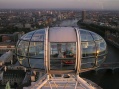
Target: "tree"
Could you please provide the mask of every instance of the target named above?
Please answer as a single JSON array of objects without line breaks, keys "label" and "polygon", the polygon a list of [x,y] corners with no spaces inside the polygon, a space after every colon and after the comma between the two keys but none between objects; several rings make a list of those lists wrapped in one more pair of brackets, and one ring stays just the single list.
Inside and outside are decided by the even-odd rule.
[{"label": "tree", "polygon": [[5,89],[12,89],[10,87],[9,80],[6,85]]}]

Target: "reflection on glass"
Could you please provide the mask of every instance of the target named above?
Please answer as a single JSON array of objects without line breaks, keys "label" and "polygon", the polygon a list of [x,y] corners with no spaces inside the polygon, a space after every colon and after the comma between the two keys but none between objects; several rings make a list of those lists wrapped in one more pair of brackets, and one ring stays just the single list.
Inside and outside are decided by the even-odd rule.
[{"label": "reflection on glass", "polygon": [[96,58],[82,58],[81,67],[81,69],[92,68],[95,66],[95,62]]},{"label": "reflection on glass", "polygon": [[27,33],[27,34],[22,36],[21,39],[24,40],[30,40],[35,31],[34,31]]},{"label": "reflection on glass", "polygon": [[101,56],[98,56],[97,62],[97,66],[100,66],[104,61],[106,57],[105,55]]},{"label": "reflection on glass", "polygon": [[27,67],[29,67],[28,58],[22,57],[18,57],[19,63],[24,66]]},{"label": "reflection on glass", "polygon": [[82,56],[85,57],[95,56],[96,51],[96,47],[94,42],[83,42],[81,43],[82,49]]},{"label": "reflection on glass", "polygon": [[93,63],[95,62],[95,58],[82,58],[82,63],[90,63],[88,62]]},{"label": "reflection on glass", "polygon": [[84,30],[80,30],[81,37],[81,41],[93,41],[93,38],[89,32]]},{"label": "reflection on glass", "polygon": [[44,69],[44,59],[29,59],[31,68],[37,68]]},{"label": "reflection on glass", "polygon": [[[82,37],[81,38],[81,42],[82,54],[81,69],[93,68],[94,67],[98,66],[103,63],[106,57],[105,58],[106,50],[106,42],[101,38],[103,37],[101,37],[95,33],[89,31],[89,33],[84,30],[85,31],[80,31]],[[88,40],[88,37],[91,37],[91,39],[89,38]],[[93,41],[92,39],[93,37]]]},{"label": "reflection on glass", "polygon": [[22,56],[27,56],[28,48],[29,42],[25,41],[20,41],[17,48],[17,53]]},{"label": "reflection on glass", "polygon": [[103,38],[97,34],[93,32],[90,32],[93,37],[94,40],[99,40]]},{"label": "reflection on glass", "polygon": [[37,58],[44,58],[44,46],[43,42],[30,42],[29,51],[29,56]]},{"label": "reflection on glass", "polygon": [[[40,68],[40,69],[44,68],[44,38],[45,30],[43,29],[44,30],[39,30],[30,32],[23,36],[22,36],[20,40],[22,40],[17,43],[17,54],[21,56],[18,57],[20,64],[21,64],[26,67],[30,67],[29,66],[33,68]],[[25,57],[20,57],[23,56]]]},{"label": "reflection on glass", "polygon": [[100,41],[96,41],[97,51],[98,55],[103,54],[107,51],[105,51],[106,49],[106,42],[103,40],[98,40]]},{"label": "reflection on glass", "polygon": [[31,41],[44,41],[44,38],[45,30],[39,30],[35,32],[32,37]]},{"label": "reflection on glass", "polygon": [[86,69],[95,67],[95,63],[82,63],[81,68],[82,69]]}]

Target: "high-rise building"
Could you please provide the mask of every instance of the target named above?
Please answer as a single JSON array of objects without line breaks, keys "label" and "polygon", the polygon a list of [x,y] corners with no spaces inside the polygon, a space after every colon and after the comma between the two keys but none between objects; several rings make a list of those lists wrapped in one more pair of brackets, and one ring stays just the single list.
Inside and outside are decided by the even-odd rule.
[{"label": "high-rise building", "polygon": [[82,12],[82,21],[86,20],[86,11],[84,9]]}]

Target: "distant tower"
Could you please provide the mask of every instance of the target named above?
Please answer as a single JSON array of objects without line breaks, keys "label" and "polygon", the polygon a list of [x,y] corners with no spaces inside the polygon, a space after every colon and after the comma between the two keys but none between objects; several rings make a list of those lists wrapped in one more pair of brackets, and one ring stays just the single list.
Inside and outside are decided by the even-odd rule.
[{"label": "distant tower", "polygon": [[86,11],[84,9],[82,12],[82,21],[86,20]]}]

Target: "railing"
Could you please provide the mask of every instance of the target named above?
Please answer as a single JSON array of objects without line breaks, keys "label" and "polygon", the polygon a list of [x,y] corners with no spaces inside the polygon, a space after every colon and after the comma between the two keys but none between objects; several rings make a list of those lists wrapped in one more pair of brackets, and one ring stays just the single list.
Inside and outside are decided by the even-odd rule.
[{"label": "railing", "polygon": [[39,89],[48,81],[47,78],[47,74],[44,75],[44,76],[37,80],[39,81],[35,82],[32,82],[30,87],[25,87],[22,89]]},{"label": "railing", "polygon": [[111,69],[112,70],[119,69],[119,62],[115,62],[111,63],[104,63],[99,67],[95,69],[96,71],[104,69]]},{"label": "railing", "polygon": [[25,87],[22,89],[42,89],[40,88],[45,89],[55,89],[53,88],[58,89],[81,89],[79,88],[84,89],[96,89],[92,86],[91,82],[88,82],[83,79],[80,77],[78,76],[80,75],[73,76],[75,75],[72,76],[71,74],[69,78],[59,77],[51,76],[48,78],[49,75],[45,75],[36,82],[32,82],[31,86],[29,87]]}]

